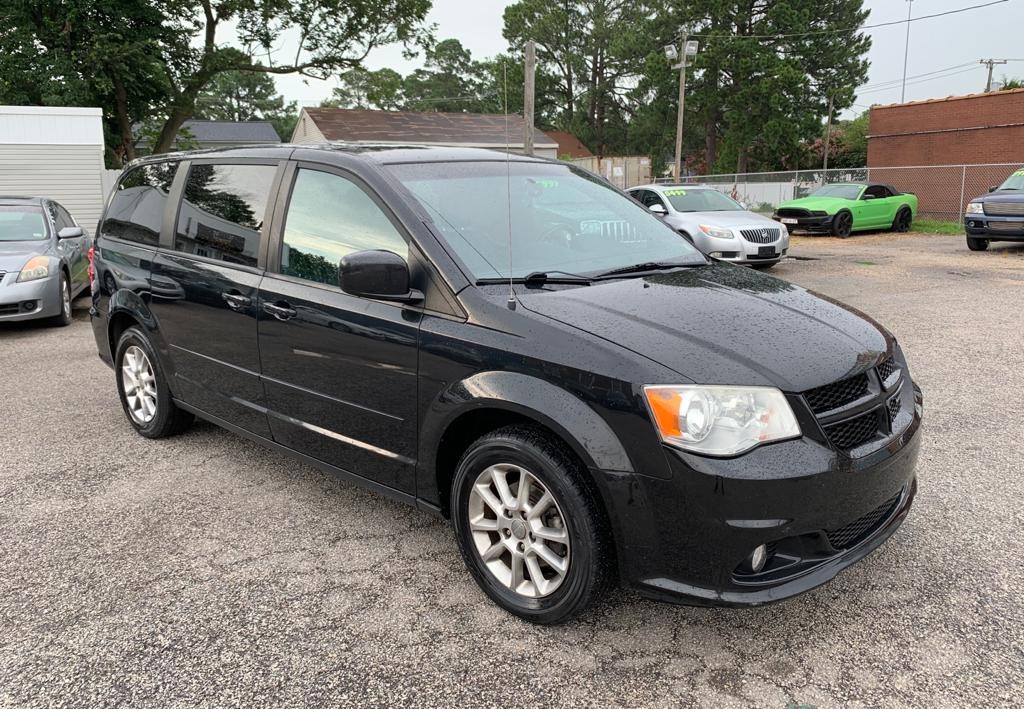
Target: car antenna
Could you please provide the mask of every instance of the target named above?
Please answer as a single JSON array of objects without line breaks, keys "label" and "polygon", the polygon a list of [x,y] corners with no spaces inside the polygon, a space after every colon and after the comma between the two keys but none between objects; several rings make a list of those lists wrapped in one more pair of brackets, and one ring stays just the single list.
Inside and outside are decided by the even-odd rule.
[{"label": "car antenna", "polygon": [[510,146],[508,103],[507,59],[502,62],[503,74],[503,96],[506,148],[506,188],[508,221],[507,225],[508,233],[508,258],[509,280],[509,291],[507,306],[509,310],[516,310],[516,304],[513,280],[512,251],[512,212],[511,207]]}]

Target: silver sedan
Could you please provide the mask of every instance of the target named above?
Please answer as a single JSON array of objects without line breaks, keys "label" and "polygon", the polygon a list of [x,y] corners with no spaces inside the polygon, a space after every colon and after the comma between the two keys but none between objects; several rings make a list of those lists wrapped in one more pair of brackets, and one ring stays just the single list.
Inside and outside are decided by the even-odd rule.
[{"label": "silver sedan", "polygon": [[48,318],[55,324],[66,325],[71,322],[71,303],[74,297],[89,287],[88,264],[88,237],[63,206],[52,200],[35,197],[0,197],[0,322]]},{"label": "silver sedan", "polygon": [[749,265],[759,268],[769,268],[784,259],[789,249],[789,234],[785,226],[761,215],[748,211],[740,204],[726,195],[710,187],[683,185],[650,185],[634,186],[628,193],[653,212],[663,217],[667,223],[706,255],[719,260]]}]

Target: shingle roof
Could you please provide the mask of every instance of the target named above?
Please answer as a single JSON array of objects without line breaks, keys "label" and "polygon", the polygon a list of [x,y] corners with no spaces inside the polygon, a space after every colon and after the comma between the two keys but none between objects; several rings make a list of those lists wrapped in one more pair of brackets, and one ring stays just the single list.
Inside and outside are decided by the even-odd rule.
[{"label": "shingle roof", "polygon": [[280,139],[272,124],[266,121],[224,121],[202,120],[187,120],[182,127],[191,132],[197,142],[202,143],[279,143]]},{"label": "shingle roof", "polygon": [[558,146],[558,153],[559,157],[568,155],[573,158],[588,157],[592,157],[593,153],[574,135],[565,131],[547,131],[546,135],[557,142]]},{"label": "shingle roof", "polygon": [[[525,121],[520,115],[508,114],[506,135],[506,116],[502,114],[384,111],[358,109],[322,108],[305,108],[306,112],[328,141],[428,143],[471,145],[503,146],[507,143],[514,146],[522,146]],[[541,131],[535,130],[534,145],[554,148],[558,144]]]}]

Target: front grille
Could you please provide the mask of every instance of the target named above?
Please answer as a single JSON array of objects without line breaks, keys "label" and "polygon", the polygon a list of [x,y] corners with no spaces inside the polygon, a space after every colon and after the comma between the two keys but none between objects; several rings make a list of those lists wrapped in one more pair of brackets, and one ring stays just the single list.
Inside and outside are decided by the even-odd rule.
[{"label": "front grille", "polygon": [[878,374],[881,382],[884,384],[889,380],[893,373],[897,371],[898,366],[893,358],[888,358],[881,362],[877,367]]},{"label": "front grille", "polygon": [[20,305],[16,303],[14,304],[0,304],[0,315],[8,315],[17,314],[20,310]]},{"label": "front grille", "polygon": [[898,394],[891,398],[887,404],[887,408],[890,425],[894,422],[898,415],[901,407],[901,396]]},{"label": "front grille", "polygon": [[807,391],[804,395],[815,414],[835,409],[860,399],[868,393],[868,379],[866,374],[862,373],[857,376]]},{"label": "front grille", "polygon": [[1003,231],[1007,232],[1024,230],[1024,222],[1010,222],[988,221],[988,229],[991,231]]},{"label": "front grille", "polygon": [[781,208],[776,211],[777,215],[781,217],[806,217],[810,216],[809,210],[801,208]]},{"label": "front grille", "polygon": [[898,494],[862,517],[836,530],[826,530],[826,534],[832,547],[838,550],[852,547],[875,531],[883,521],[887,519],[899,501],[900,495]]},{"label": "front grille", "polygon": [[873,409],[865,414],[825,427],[825,433],[833,444],[842,449],[850,449],[862,444],[873,438],[878,431],[878,419],[877,410]]},{"label": "front grille", "polygon": [[759,244],[770,244],[776,242],[780,237],[780,229],[768,227],[767,228],[740,229],[740,233],[746,241]]},{"label": "front grille", "polygon": [[1024,201],[1013,201],[1005,202],[993,201],[983,202],[985,214],[996,216],[1024,216]]}]

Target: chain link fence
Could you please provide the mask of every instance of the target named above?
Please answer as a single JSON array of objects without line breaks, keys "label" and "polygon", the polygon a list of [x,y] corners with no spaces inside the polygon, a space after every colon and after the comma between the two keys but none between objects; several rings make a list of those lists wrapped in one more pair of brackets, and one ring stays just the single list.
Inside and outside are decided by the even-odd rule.
[{"label": "chain link fence", "polygon": [[[854,168],[730,174],[684,177],[682,182],[686,184],[701,184],[713,186],[740,201],[753,211],[769,213],[781,202],[806,196],[822,184],[848,182],[877,182],[891,185],[900,191],[914,193],[919,199],[918,217],[958,222],[962,217],[966,204],[973,198],[988,192],[990,187],[999,185],[1013,172],[1022,167],[1016,163],[995,164]],[[673,182],[670,178],[658,178],[659,183]]]}]

